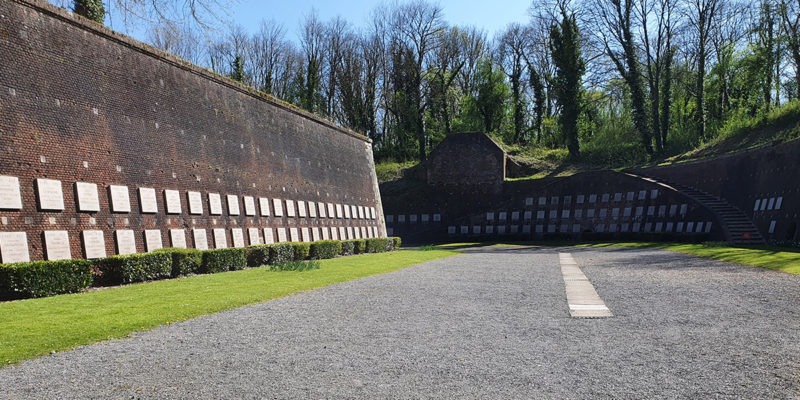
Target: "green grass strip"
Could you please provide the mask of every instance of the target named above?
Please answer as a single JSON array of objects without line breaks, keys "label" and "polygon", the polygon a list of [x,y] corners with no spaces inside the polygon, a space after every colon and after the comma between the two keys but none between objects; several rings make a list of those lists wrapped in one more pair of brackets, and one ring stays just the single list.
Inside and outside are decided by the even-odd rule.
[{"label": "green grass strip", "polygon": [[186,278],[144,283],[77,294],[0,303],[0,365],[14,364],[23,360],[104,340],[125,337],[133,332],[151,329],[155,327],[250,304],[257,303],[328,285],[393,271],[428,261],[457,254],[453,251],[441,250],[422,251],[402,250],[397,252],[359,255],[321,261],[321,268],[304,272],[290,271],[271,271],[267,268],[258,268],[208,275],[199,275]]},{"label": "green grass strip", "polygon": [[595,247],[616,246],[636,248],[655,248],[722,261],[735,263],[747,266],[753,266],[793,274],[800,274],[800,249],[781,248],[766,246],[747,246],[735,247],[717,243],[684,244],[664,243],[615,243],[613,244],[596,244],[588,245]]}]

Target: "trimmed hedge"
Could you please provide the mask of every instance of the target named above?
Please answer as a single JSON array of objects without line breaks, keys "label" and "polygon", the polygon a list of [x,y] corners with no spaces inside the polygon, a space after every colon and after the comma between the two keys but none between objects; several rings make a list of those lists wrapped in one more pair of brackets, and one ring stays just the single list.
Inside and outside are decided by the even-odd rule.
[{"label": "trimmed hedge", "polygon": [[172,269],[171,276],[173,277],[183,276],[200,273],[202,261],[202,251],[196,249],[182,248],[165,248],[154,251],[157,252],[161,252],[170,254],[172,259]]},{"label": "trimmed hedge", "polygon": [[293,247],[293,256],[295,261],[305,260],[308,259],[310,252],[310,243],[298,242],[293,242],[289,244]]},{"label": "trimmed hedge", "polygon": [[393,245],[392,250],[398,250],[401,248],[402,240],[400,237],[388,237],[393,241]]},{"label": "trimmed hedge", "polygon": [[355,242],[354,253],[357,254],[362,254],[366,253],[367,249],[367,243],[366,239],[357,239],[353,241]]},{"label": "trimmed hedge", "polygon": [[215,273],[233,270],[240,270],[247,267],[247,250],[244,248],[223,248],[219,249],[207,250],[202,252],[202,256],[201,273]]},{"label": "trimmed hedge", "polygon": [[247,248],[247,265],[252,268],[257,267],[268,265],[270,264],[270,257],[271,249],[272,245],[268,245],[254,245]]},{"label": "trimmed hedge", "polygon": [[0,264],[0,299],[6,300],[28,298],[46,297],[61,294],[78,292],[91,286],[93,282],[92,273],[92,262],[87,260],[59,260],[57,261],[40,261],[6,264]]},{"label": "trimmed hedge", "polygon": [[352,255],[355,254],[355,247],[356,245],[355,240],[345,240],[341,241],[342,248],[341,255],[346,256]]},{"label": "trimmed hedge", "polygon": [[173,263],[171,254],[167,252],[153,252],[151,253],[141,253],[108,257],[103,259],[95,260],[95,280],[98,285],[115,285],[168,278],[172,275]]},{"label": "trimmed hedge", "polygon": [[374,253],[387,252],[392,250],[393,246],[393,241],[388,238],[371,238],[366,240],[366,253]]},{"label": "trimmed hedge", "polygon": [[294,260],[294,248],[290,243],[284,242],[280,243],[271,245],[270,250],[269,264],[275,264],[287,262]]},{"label": "trimmed hedge", "polygon": [[323,259],[328,259],[333,258],[342,253],[342,246],[341,242],[334,240],[322,240],[310,244],[310,248],[309,257],[314,260]]}]

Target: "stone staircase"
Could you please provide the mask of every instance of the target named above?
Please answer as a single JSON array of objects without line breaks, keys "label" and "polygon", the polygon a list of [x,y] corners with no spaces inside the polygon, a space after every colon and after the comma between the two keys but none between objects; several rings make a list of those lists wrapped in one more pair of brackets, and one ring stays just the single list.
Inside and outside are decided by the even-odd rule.
[{"label": "stone staircase", "polygon": [[726,240],[731,244],[752,245],[765,244],[766,242],[751,220],[743,211],[720,198],[692,187],[658,178],[641,176],[630,173],[625,173],[629,176],[649,181],[679,192],[699,203],[713,213],[718,219],[723,229]]}]

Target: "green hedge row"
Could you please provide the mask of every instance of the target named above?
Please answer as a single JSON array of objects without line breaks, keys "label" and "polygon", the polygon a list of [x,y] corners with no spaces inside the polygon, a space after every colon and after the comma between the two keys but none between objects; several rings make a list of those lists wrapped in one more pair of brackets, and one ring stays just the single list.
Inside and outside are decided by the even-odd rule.
[{"label": "green hedge row", "polygon": [[0,264],[0,300],[6,300],[50,296],[58,294],[78,292],[92,286],[109,286],[203,273],[214,273],[268,265],[291,263],[299,261],[326,259],[342,255],[373,253],[396,250],[400,247],[400,238],[374,238],[342,241],[326,240],[309,243],[286,242],[268,245],[256,245],[245,248],[233,248],[206,250],[167,248],[148,253],[120,255],[94,260],[74,260],[42,261],[8,264]]}]

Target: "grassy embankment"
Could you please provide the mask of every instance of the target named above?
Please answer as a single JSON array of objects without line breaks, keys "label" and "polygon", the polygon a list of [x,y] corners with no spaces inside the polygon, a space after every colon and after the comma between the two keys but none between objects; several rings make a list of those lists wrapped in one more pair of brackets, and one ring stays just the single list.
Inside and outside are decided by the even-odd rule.
[{"label": "grassy embankment", "polygon": [[124,337],[136,331],[148,330],[155,327],[250,304],[257,303],[328,285],[393,271],[431,260],[457,254],[453,251],[441,250],[424,251],[402,250],[397,252],[360,255],[321,261],[321,269],[301,272],[289,271],[281,272],[271,271],[267,268],[256,268],[209,275],[198,275],[185,278],[136,284],[76,294],[0,303],[0,365],[12,364],[23,360],[104,340]]}]

